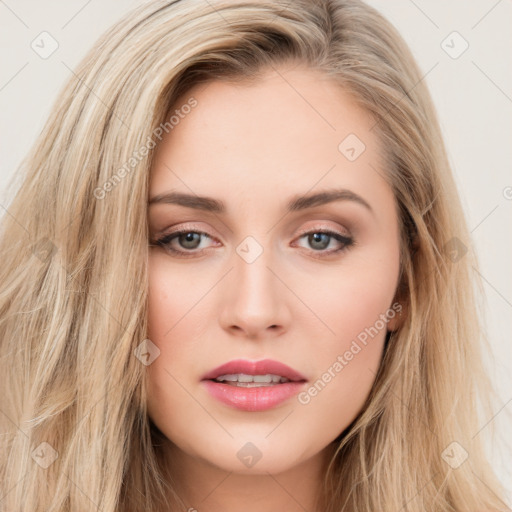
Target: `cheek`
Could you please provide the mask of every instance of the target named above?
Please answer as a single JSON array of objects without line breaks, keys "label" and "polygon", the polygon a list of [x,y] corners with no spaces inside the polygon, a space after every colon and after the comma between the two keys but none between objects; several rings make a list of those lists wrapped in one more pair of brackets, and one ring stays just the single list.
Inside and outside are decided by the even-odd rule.
[{"label": "cheek", "polygon": [[359,253],[359,258],[347,261],[338,272],[330,272],[328,280],[316,274],[316,285],[308,296],[308,306],[317,313],[326,327],[321,326],[323,333],[318,339],[322,349],[315,348],[312,364],[315,369],[315,378],[299,399],[299,403],[306,407],[311,418],[318,415],[324,418],[326,428],[335,432],[338,427],[344,428],[356,417],[372,387],[381,361],[387,329],[386,319],[396,315],[392,307],[399,271],[399,248],[388,246],[385,251],[381,248],[363,255]]},{"label": "cheek", "polygon": [[[201,337],[206,319],[201,306],[201,297],[207,290],[205,283],[200,284],[196,273],[181,271],[170,264],[168,259],[163,253],[152,253],[149,258],[148,337],[160,350],[160,354],[148,368],[149,385],[154,397],[162,393],[161,398],[175,396],[168,388],[178,384],[169,374],[181,381],[182,377],[180,370],[183,365],[176,365],[176,361],[193,360],[195,348]],[[187,344],[176,342],[178,340],[187,340]]]},{"label": "cheek", "polygon": [[[196,271],[192,272],[181,269],[169,263],[168,257],[161,253],[152,253],[149,258],[148,337],[157,344],[165,345],[161,349],[170,346],[166,341],[173,339],[187,339],[190,345],[196,337],[196,332],[200,325],[200,320],[205,317],[201,313],[201,298],[207,291],[211,280]],[[184,345],[175,343],[172,345]]]},{"label": "cheek", "polygon": [[[149,415],[158,428],[169,438],[175,436],[174,427],[175,421],[173,411],[185,409],[190,406],[189,398],[180,385],[184,380],[184,375],[179,371],[184,365],[176,365],[175,361],[193,360],[194,340],[200,339],[198,332],[199,327],[200,310],[198,284],[194,282],[194,273],[181,272],[172,265],[163,253],[155,252],[149,255],[148,338],[160,349],[160,355],[146,368],[147,406]],[[175,343],[179,339],[187,339],[187,343]]]},{"label": "cheek", "polygon": [[296,283],[301,287],[300,294],[307,298],[307,303],[310,308],[323,323],[321,337],[330,346],[341,349],[361,334],[374,327],[385,334],[386,326],[382,319],[392,304],[396,289],[399,271],[399,257],[398,248],[388,248],[388,258],[374,258],[365,255],[343,263],[336,272],[328,268],[325,276],[318,272],[310,278]]}]

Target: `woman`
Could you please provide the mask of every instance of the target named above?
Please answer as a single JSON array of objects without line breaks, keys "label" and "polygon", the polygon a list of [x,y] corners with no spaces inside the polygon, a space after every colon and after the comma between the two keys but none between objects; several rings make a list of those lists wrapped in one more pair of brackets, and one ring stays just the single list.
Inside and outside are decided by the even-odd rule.
[{"label": "woman", "polygon": [[414,60],[398,34],[376,11],[356,0],[280,2],[167,2],[149,1],[122,20],[99,40],[62,92],[43,133],[25,163],[25,180],[2,223],[1,379],[8,392],[2,399],[2,504],[5,510],[273,510],[504,510],[503,493],[483,452],[476,399],[487,405],[490,388],[480,362],[480,339],[472,285],[470,240],[429,95]]}]

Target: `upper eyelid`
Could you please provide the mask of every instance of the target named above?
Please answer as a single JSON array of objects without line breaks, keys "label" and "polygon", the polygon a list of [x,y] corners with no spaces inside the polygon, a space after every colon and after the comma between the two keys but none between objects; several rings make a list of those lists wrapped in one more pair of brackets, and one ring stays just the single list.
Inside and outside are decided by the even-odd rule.
[{"label": "upper eyelid", "polygon": [[302,229],[299,231],[298,236],[301,236],[305,234],[310,234],[308,233],[319,231],[317,232],[325,231],[330,232],[344,236],[348,237],[352,235],[349,233],[345,234],[341,232],[341,230],[324,225],[319,225],[321,226],[316,226],[308,228]]},{"label": "upper eyelid", "polygon": [[[184,227],[180,227],[166,233],[164,233],[154,238],[160,238],[170,236],[184,231],[187,232],[193,232],[198,233],[204,235],[209,238],[217,240],[218,238],[201,229],[195,226],[191,226],[185,225]],[[353,236],[350,233],[346,234],[342,233],[340,230],[324,225],[320,225],[307,228],[301,229],[297,235],[299,237],[312,232],[319,231],[326,231],[331,232],[337,234],[341,236],[349,237]]]}]

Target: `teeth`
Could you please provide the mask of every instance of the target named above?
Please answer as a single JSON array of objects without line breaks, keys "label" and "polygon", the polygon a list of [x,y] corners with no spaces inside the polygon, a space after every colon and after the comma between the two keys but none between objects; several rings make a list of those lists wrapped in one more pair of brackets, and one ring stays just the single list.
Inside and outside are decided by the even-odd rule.
[{"label": "teeth", "polygon": [[276,375],[271,374],[259,375],[235,374],[227,374],[218,376],[215,380],[220,382],[233,383],[240,386],[245,387],[256,387],[261,384],[273,384],[289,382],[289,379]]},{"label": "teeth", "polygon": [[214,380],[223,381],[227,381],[236,382],[238,379],[238,375],[223,375],[218,377]]},{"label": "teeth", "polygon": [[255,376],[243,374],[239,374],[238,377],[238,382],[248,383],[251,382],[255,382]]},{"label": "teeth", "polygon": [[[261,375],[247,376],[248,377],[252,377],[252,381],[255,382],[264,383],[268,383],[272,382],[273,377],[269,374],[265,375]],[[251,382],[251,380],[246,380],[246,382]]]}]

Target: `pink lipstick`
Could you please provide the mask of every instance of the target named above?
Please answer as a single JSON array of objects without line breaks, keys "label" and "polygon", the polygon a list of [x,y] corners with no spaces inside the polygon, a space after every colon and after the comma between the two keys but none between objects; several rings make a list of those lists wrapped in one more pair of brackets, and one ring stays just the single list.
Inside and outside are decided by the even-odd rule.
[{"label": "pink lipstick", "polygon": [[268,410],[282,403],[299,392],[307,381],[305,377],[295,370],[284,364],[273,360],[266,359],[261,361],[233,360],[214,369],[203,376],[201,380],[210,394],[218,400],[227,405],[241,410],[254,412]]}]

